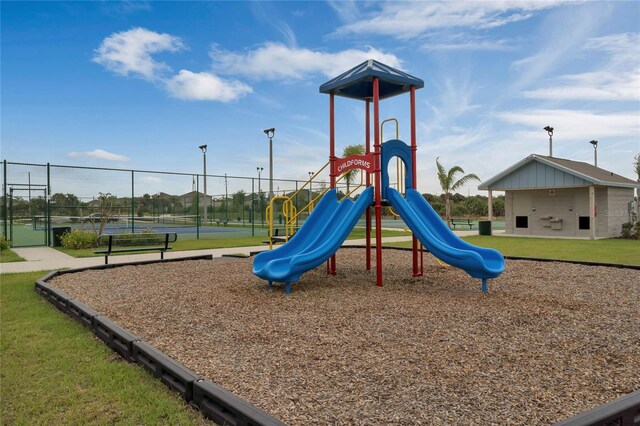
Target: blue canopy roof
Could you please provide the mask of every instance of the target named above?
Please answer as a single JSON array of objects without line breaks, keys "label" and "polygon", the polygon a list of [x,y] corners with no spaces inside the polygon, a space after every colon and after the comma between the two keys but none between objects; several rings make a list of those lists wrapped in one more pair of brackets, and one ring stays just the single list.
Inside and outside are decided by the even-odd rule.
[{"label": "blue canopy roof", "polygon": [[336,95],[355,99],[364,100],[373,98],[373,78],[378,77],[380,81],[379,91],[380,99],[387,98],[410,91],[410,87],[414,85],[416,89],[424,88],[424,82],[420,79],[372,59],[358,65],[350,70],[327,82],[321,85],[319,89],[321,93],[333,93]]}]

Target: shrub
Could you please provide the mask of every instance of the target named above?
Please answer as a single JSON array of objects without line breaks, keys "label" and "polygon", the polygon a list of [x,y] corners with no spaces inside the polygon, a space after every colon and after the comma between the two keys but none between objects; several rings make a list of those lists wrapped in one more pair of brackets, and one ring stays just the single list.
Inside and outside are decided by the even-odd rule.
[{"label": "shrub", "polygon": [[10,247],[10,243],[4,236],[0,236],[0,251],[9,249]]},{"label": "shrub", "polygon": [[627,239],[640,239],[640,221],[635,223],[635,224],[631,222],[625,223],[622,226],[621,237]]},{"label": "shrub", "polygon": [[97,246],[98,236],[96,232],[92,231],[86,231],[78,229],[74,229],[70,232],[64,233],[60,238],[63,247],[70,249],[83,249],[95,247]]}]

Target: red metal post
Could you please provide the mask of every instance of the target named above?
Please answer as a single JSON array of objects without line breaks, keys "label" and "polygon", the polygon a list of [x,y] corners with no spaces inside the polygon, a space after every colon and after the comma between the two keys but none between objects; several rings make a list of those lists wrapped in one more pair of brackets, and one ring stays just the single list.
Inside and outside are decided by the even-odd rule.
[{"label": "red metal post", "polygon": [[[410,110],[411,132],[411,150],[412,172],[412,188],[417,190],[417,148],[416,125],[415,89],[415,86],[411,86],[410,91]],[[421,271],[419,271],[418,260],[418,242],[416,236],[412,235],[413,269],[413,277],[422,275]]]},{"label": "red metal post", "polygon": [[382,249],[381,234],[382,230],[381,221],[382,212],[381,185],[381,152],[379,114],[379,78],[373,77],[373,95],[374,117],[374,134],[375,182],[375,203],[376,225],[376,268],[377,286],[382,286]]},{"label": "red metal post", "polygon": [[[367,206],[365,218],[366,222],[365,228],[366,226],[366,270],[371,270],[371,208]],[[366,107],[365,122],[366,127],[365,136],[366,139],[365,144],[365,150],[366,154],[371,154],[370,115],[370,106],[371,102],[368,98],[365,102]],[[367,187],[371,186],[371,174],[368,170],[366,173],[366,185]]]},{"label": "red metal post", "polygon": [[[335,188],[336,182],[336,177],[335,164],[336,160],[335,151],[335,133],[334,110],[334,100],[335,98],[334,93],[330,93],[330,163],[330,188]],[[334,253],[328,261],[328,273],[332,275],[336,275],[336,257]]]}]

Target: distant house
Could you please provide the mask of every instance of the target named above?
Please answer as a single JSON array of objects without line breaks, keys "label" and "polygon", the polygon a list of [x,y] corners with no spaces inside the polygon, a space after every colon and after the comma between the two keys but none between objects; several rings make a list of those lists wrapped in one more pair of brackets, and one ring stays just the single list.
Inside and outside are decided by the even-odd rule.
[{"label": "distant house", "polygon": [[184,194],[178,196],[181,201],[184,208],[190,208],[191,206],[196,204],[196,197],[198,197],[198,203],[200,207],[206,202],[209,207],[212,203],[212,196],[208,195],[205,197],[203,193],[195,191],[191,191]]},{"label": "distant house", "polygon": [[505,234],[518,235],[555,236],[593,238],[604,238],[620,236],[622,224],[630,221],[635,188],[640,188],[640,184],[622,176],[587,163],[535,154],[533,154],[479,185],[477,189],[489,191],[489,205],[491,210],[492,191],[505,191]]}]

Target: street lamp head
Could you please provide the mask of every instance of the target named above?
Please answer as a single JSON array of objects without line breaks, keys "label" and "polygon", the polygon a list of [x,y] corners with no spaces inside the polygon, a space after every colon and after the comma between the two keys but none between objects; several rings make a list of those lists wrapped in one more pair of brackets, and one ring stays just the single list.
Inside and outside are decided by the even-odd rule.
[{"label": "street lamp head", "polygon": [[275,128],[264,129],[263,131],[270,139],[274,137],[275,132]]},{"label": "street lamp head", "polygon": [[198,148],[202,150],[203,153],[206,153],[207,149],[207,145],[205,144],[198,147]]},{"label": "street lamp head", "polygon": [[550,134],[548,135],[551,136],[553,135],[554,128],[550,126],[547,126],[542,129],[546,131]]},{"label": "street lamp head", "polygon": [[592,141],[588,142],[594,146],[594,149],[597,149],[598,141],[596,140],[590,140]]}]

